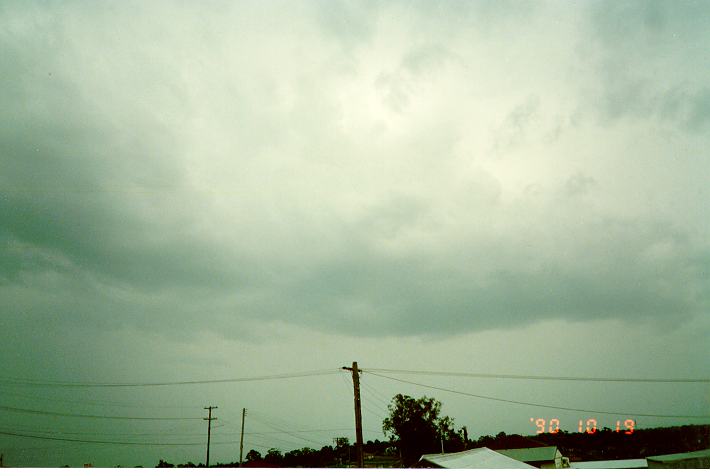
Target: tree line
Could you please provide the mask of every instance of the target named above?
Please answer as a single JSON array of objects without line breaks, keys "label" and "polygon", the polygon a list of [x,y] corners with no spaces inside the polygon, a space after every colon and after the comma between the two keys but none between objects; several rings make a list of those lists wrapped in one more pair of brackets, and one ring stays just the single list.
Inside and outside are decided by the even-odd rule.
[{"label": "tree line", "polygon": [[[592,434],[560,431],[556,433],[545,433],[532,436],[510,435],[501,432],[494,436],[482,436],[476,440],[469,439],[467,427],[456,429],[454,419],[441,414],[442,403],[426,396],[417,398],[397,393],[388,406],[389,414],[383,421],[382,428],[388,440],[384,441],[376,440],[365,443],[363,449],[366,457],[378,459],[382,465],[396,467],[412,467],[423,454],[446,452],[451,453],[484,446],[494,450],[541,446],[557,446],[565,457],[569,457],[571,461],[584,461],[643,458],[655,455],[699,450],[710,447],[710,425],[690,425],[666,428],[638,429],[629,435],[605,428]],[[334,439],[334,445],[323,446],[320,450],[306,447],[284,453],[275,448],[268,449],[264,455],[253,449],[247,453],[244,466],[251,467],[350,467],[356,460],[355,448],[346,437]],[[239,463],[216,464],[216,467],[239,467]],[[157,467],[175,467],[161,459]],[[201,467],[188,462],[177,467]]]}]

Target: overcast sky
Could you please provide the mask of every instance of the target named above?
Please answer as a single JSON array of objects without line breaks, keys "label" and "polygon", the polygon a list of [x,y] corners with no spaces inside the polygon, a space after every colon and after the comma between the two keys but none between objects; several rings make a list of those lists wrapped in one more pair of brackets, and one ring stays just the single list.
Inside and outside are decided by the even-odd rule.
[{"label": "overcast sky", "polygon": [[[710,55],[710,6],[704,1],[519,2],[493,1],[42,2],[5,1],[0,4],[0,354],[4,378],[97,382],[152,382],[230,378],[338,368],[354,361],[367,368],[625,377],[706,377],[710,361]],[[320,447],[339,435],[354,438],[350,375],[345,373],[285,380],[172,387],[67,388],[2,385],[0,405],[56,412],[101,415],[204,417],[203,406],[218,405],[215,441],[237,441],[241,408],[248,408],[247,432],[328,429],[322,432],[247,436],[246,449]],[[512,381],[388,374],[398,378],[493,397],[613,412],[710,415],[710,385]],[[595,418],[610,427],[623,416],[548,410],[466,397],[363,374],[365,439],[379,438],[387,401],[396,393],[434,396],[470,435],[535,432],[530,417],[559,418],[565,430],[575,431],[578,419]],[[83,444],[0,435],[0,450],[9,466],[154,465],[161,459],[202,462],[204,447],[150,447]],[[35,415],[0,410],[0,431],[57,437],[119,441],[204,441],[205,421],[126,421]],[[640,428],[703,421],[696,419],[635,417]],[[213,447],[211,462],[238,460],[238,443]]]}]

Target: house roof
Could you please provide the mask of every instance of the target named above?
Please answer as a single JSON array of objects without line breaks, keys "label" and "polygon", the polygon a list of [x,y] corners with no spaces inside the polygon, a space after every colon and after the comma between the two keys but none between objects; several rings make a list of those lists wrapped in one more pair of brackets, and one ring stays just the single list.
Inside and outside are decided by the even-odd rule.
[{"label": "house roof", "polygon": [[710,449],[684,453],[671,454],[654,456],[650,456],[646,458],[649,461],[664,462],[677,461],[689,459],[704,458],[710,458]]},{"label": "house roof", "polygon": [[534,467],[501,454],[485,447],[460,452],[444,454],[430,454],[424,455],[420,458],[420,462],[425,461],[442,468],[457,469],[534,469]]},{"label": "house roof", "polygon": [[626,459],[622,460],[589,461],[581,462],[571,462],[570,467],[574,469],[623,469],[646,468],[648,467],[647,459]]},{"label": "house roof", "polygon": [[550,461],[554,461],[557,454],[557,446],[546,446],[544,447],[538,447],[498,450],[496,451],[504,455],[519,461],[527,462]]}]

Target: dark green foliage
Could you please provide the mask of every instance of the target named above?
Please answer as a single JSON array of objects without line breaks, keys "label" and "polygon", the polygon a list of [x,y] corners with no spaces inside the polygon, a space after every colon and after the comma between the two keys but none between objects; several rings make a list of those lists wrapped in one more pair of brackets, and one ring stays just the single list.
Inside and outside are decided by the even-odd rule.
[{"label": "dark green foliage", "polygon": [[[560,432],[556,434],[546,433],[532,436],[510,435],[500,431],[496,436],[482,436],[476,441],[464,442],[460,434],[453,429],[453,419],[439,417],[440,405],[433,399],[423,398],[427,411],[420,414],[428,417],[443,429],[445,451],[449,453],[484,446],[494,450],[540,446],[557,446],[563,454],[572,461],[582,461],[643,458],[647,456],[694,451],[710,447],[710,425],[693,425],[665,428],[640,429],[629,435],[618,433],[606,428],[593,434]],[[338,447],[325,446],[319,450],[308,448],[290,451],[285,454],[274,448],[270,449],[264,457],[255,449],[248,452],[245,461],[250,467],[341,467],[354,463],[355,447],[343,441]],[[375,440],[364,443],[365,454],[377,459],[386,460],[388,456],[399,456],[400,448],[393,442]],[[438,437],[429,443],[433,449],[422,453],[439,453],[441,441]],[[170,468],[176,466],[161,459],[156,467]],[[239,467],[238,461],[224,464],[216,464],[215,467]],[[204,467],[189,462],[185,464],[177,464],[178,468]],[[401,402],[418,402],[410,397],[402,396]],[[419,460],[415,454],[407,460],[410,466],[413,459]],[[419,414],[413,411],[410,416]],[[391,464],[391,459],[384,464]]]},{"label": "dark green foliage", "polygon": [[282,464],[283,456],[280,450],[274,448],[270,448],[267,452],[263,459],[267,463],[272,465],[276,465],[280,466]]},{"label": "dark green foliage", "polygon": [[482,436],[470,447],[487,447],[494,450],[541,446],[557,446],[563,454],[572,461],[584,461],[630,459],[642,459],[648,456],[694,451],[710,447],[710,425],[689,425],[680,427],[641,429],[635,431],[631,435],[605,428],[592,434],[561,431],[555,434],[545,433],[533,436],[507,435],[501,431],[496,437]]},{"label": "dark green foliage", "polygon": [[283,466],[288,467],[317,467],[319,462],[318,451],[307,447],[290,451],[285,454],[283,460]]},{"label": "dark green foliage", "polygon": [[246,463],[247,462],[253,462],[262,460],[262,457],[260,453],[256,450],[252,449],[247,454],[245,458]]},{"label": "dark green foliage", "polygon": [[440,416],[441,403],[433,398],[422,397],[417,400],[407,395],[397,394],[389,406],[389,415],[383,422],[383,430],[400,452],[402,462],[406,468],[415,464],[423,454],[441,452],[442,438],[444,443],[444,449],[448,452],[459,451],[463,449],[464,443],[459,433],[454,430],[454,420],[447,416]]},{"label": "dark green foliage", "polygon": [[556,434],[539,434],[534,439],[544,444],[557,446],[564,455],[570,457],[571,461],[585,461],[644,458],[649,456],[693,451],[710,448],[710,425],[687,425],[682,427],[638,429],[629,435],[606,428],[593,434],[560,432]]}]

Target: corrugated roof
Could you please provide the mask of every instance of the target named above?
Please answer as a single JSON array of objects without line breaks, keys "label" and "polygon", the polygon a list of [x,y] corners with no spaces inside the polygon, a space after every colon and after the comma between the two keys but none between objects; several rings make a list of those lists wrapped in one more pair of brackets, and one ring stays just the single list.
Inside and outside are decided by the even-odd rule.
[{"label": "corrugated roof", "polygon": [[514,449],[496,450],[500,453],[516,460],[526,462],[551,461],[555,459],[557,451],[557,446],[547,446],[545,447],[535,447]]},{"label": "corrugated roof", "polygon": [[433,454],[423,455],[419,461],[426,461],[441,468],[456,469],[537,469],[531,466],[501,454],[485,447],[460,452],[444,454]]},{"label": "corrugated roof", "polygon": [[652,461],[665,462],[672,461],[676,461],[688,459],[692,459],[705,457],[706,458],[710,457],[710,448],[705,450],[696,451],[692,452],[671,454],[654,456],[647,457],[646,459]]}]

